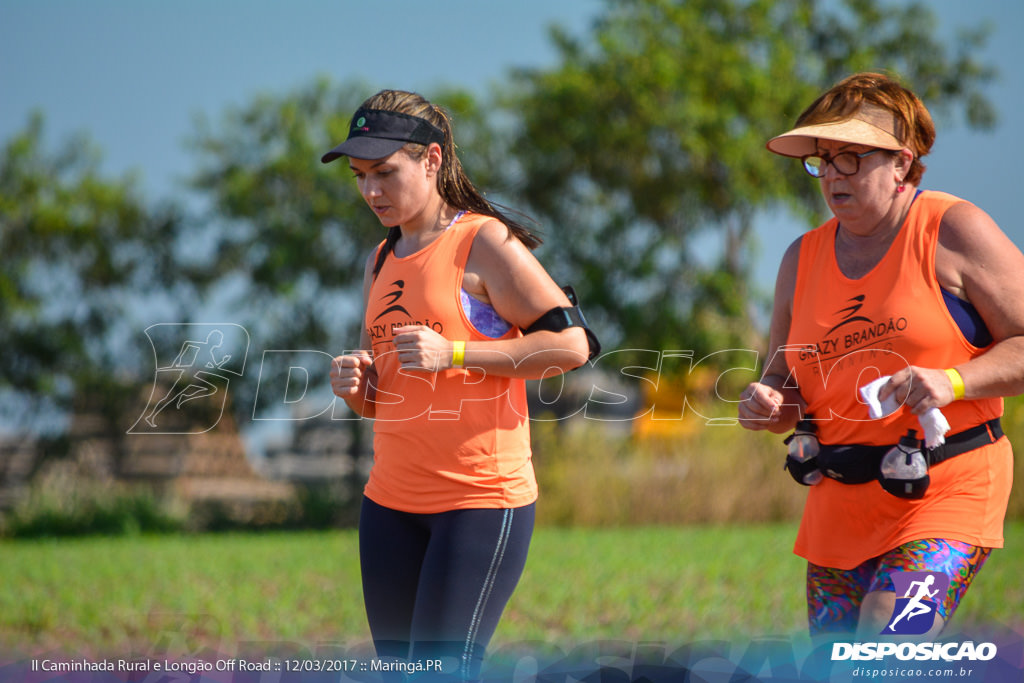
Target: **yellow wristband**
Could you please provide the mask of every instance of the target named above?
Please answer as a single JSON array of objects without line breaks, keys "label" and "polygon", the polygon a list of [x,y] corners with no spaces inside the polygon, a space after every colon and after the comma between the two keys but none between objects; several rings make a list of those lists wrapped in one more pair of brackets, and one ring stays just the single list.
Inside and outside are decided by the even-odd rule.
[{"label": "yellow wristband", "polygon": [[453,341],[452,362],[452,367],[462,367],[464,363],[465,345],[465,341]]},{"label": "yellow wristband", "polygon": [[965,394],[965,388],[963,380],[959,372],[953,368],[949,368],[944,371],[952,384],[954,400],[959,400],[963,398]]}]

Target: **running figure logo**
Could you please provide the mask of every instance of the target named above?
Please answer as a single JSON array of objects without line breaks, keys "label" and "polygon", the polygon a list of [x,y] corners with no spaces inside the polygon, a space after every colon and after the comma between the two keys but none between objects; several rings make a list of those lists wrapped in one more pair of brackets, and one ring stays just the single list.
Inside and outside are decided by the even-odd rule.
[{"label": "running figure logo", "polygon": [[[153,348],[156,364],[156,373],[150,398],[142,413],[128,433],[182,433],[181,422],[171,419],[161,420],[162,416],[181,410],[185,404],[197,401],[205,402],[210,424],[190,425],[185,431],[189,433],[199,433],[211,430],[219,421],[227,401],[227,389],[230,382],[230,374],[241,377],[248,348],[248,335],[244,328],[234,324],[157,324],[146,329],[146,334]],[[171,361],[162,363],[161,358],[171,358],[172,349],[176,352]]]},{"label": "running figure logo", "polygon": [[916,572],[897,572],[892,576],[897,596],[893,612],[888,624],[882,632],[883,635],[921,635],[927,633],[933,626],[937,612],[938,605],[944,598],[949,586],[949,577],[940,572],[918,571]]}]

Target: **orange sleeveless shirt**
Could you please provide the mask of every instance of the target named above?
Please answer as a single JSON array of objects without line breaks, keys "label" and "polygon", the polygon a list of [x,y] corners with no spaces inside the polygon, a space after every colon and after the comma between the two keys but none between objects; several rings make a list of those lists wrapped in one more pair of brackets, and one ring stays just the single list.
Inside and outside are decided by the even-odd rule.
[{"label": "orange sleeveless shirt", "polygon": [[[947,309],[935,272],[935,256],[941,219],[947,209],[961,200],[945,193],[926,191],[916,196],[902,228],[883,259],[866,275],[853,281],[842,274],[835,257],[835,236],[839,224],[835,218],[802,237],[786,358],[790,372],[817,423],[821,443],[893,444],[911,428],[923,435],[917,417],[904,407],[885,418],[872,421],[857,389],[882,375],[889,375],[910,365],[947,369],[983,353],[966,340]],[[986,547],[1002,547],[1002,529],[1012,477],[1012,451],[1006,438],[932,467],[931,483],[924,498],[912,501],[890,495],[876,482],[850,486],[828,478],[810,488],[794,551],[817,565],[849,569],[909,541],[927,538],[944,538]],[[1002,399],[958,400],[942,408],[954,434],[1002,415]]]},{"label": "orange sleeveless shirt", "polygon": [[[490,340],[471,325],[459,301],[463,275],[476,232],[490,217],[467,213],[428,246],[403,259],[389,253],[369,292],[365,323],[371,342],[378,381],[374,430],[374,461],[364,495],[381,505],[406,512],[433,513],[454,509],[522,507],[537,500],[537,486],[532,461],[524,380],[493,376],[467,369],[451,369],[436,373],[401,371],[393,341],[395,327],[411,324],[427,325],[448,340]],[[521,335],[514,327],[502,339]]]}]

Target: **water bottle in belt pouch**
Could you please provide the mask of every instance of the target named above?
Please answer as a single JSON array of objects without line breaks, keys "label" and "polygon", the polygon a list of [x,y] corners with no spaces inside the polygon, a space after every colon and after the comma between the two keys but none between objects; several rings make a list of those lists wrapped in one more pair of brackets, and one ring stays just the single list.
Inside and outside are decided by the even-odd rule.
[{"label": "water bottle in belt pouch", "polygon": [[891,494],[901,498],[914,499],[922,498],[930,483],[929,466],[921,447],[921,441],[917,438],[915,430],[911,429],[882,458],[879,474],[879,480],[884,489]]},{"label": "water bottle in belt pouch", "polygon": [[798,422],[793,433],[785,440],[788,450],[785,467],[797,482],[804,485],[811,486],[818,484],[824,476],[818,467],[817,457],[820,449],[820,445],[816,433],[816,427],[810,416]]}]

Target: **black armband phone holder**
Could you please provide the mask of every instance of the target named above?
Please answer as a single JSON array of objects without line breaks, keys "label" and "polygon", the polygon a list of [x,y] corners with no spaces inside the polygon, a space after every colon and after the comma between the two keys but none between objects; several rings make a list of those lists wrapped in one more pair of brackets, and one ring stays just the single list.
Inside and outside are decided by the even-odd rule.
[{"label": "black armband phone holder", "polygon": [[573,306],[567,307],[554,307],[542,315],[527,328],[521,328],[524,335],[543,330],[557,332],[572,327],[581,327],[585,332],[589,348],[588,360],[592,360],[600,353],[601,347],[597,337],[589,327],[578,304],[578,300],[574,289],[568,285],[561,288]]}]

